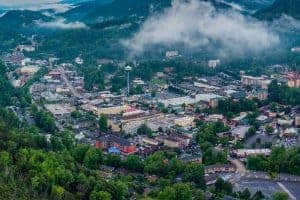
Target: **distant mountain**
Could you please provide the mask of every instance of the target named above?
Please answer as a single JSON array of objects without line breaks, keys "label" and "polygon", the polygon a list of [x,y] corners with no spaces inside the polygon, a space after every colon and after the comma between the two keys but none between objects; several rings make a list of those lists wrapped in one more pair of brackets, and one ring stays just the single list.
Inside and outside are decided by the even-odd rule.
[{"label": "distant mountain", "polygon": [[[104,0],[98,1],[96,0],[80,3],[79,3],[77,7],[68,11],[62,15],[70,20],[81,20],[86,22],[97,21],[107,19],[126,18],[136,16],[134,17],[142,18],[146,17],[152,13],[158,13],[171,6],[172,4],[172,0]],[[206,1],[211,3],[218,9],[226,9],[231,8],[231,6],[219,0],[201,0]]]},{"label": "distant mountain", "polygon": [[165,8],[171,5],[171,0],[105,0],[99,1],[95,0],[97,1],[93,1],[81,3],[75,8],[65,13],[64,17],[75,20],[74,19],[78,20],[91,21],[97,20],[105,18],[119,18],[133,16],[131,15],[138,16],[146,16],[152,11],[157,11]]},{"label": "distant mountain", "polygon": [[232,4],[233,6],[237,5],[241,7],[244,10],[252,12],[265,8],[271,5],[275,1],[273,0],[221,0],[223,1]]},{"label": "distant mountain", "polygon": [[12,29],[15,28],[16,30],[20,28],[32,25],[36,20],[41,20],[46,21],[50,18],[37,11],[21,10],[13,10],[11,11],[7,11],[0,19],[0,26]]},{"label": "distant mountain", "polygon": [[276,0],[272,5],[268,7],[258,11],[255,15],[259,18],[264,19],[270,20],[276,18],[278,18],[284,14],[285,14],[297,19],[300,19],[300,0]]}]

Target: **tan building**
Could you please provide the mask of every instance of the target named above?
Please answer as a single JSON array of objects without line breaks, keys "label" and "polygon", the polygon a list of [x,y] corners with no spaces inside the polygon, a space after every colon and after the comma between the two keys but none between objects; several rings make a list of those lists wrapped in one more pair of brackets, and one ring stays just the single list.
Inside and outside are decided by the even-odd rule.
[{"label": "tan building", "polygon": [[295,126],[299,127],[300,125],[300,115],[297,115],[295,118]]},{"label": "tan building", "polygon": [[39,67],[34,65],[29,65],[31,66],[25,66],[20,69],[20,73],[23,74],[28,75],[32,75],[39,71],[40,68]]},{"label": "tan building", "polygon": [[74,111],[76,110],[75,107],[69,104],[46,104],[45,107],[48,111],[52,113],[55,117],[60,117],[64,116],[69,115]]},{"label": "tan building", "polygon": [[287,80],[288,80],[287,85],[290,87],[296,87],[296,88],[300,87],[300,73],[294,72],[290,73],[289,72],[286,76]]},{"label": "tan building", "polygon": [[157,141],[157,140],[146,137],[143,137],[142,141],[147,144],[154,145],[156,146],[159,145],[159,141]]},{"label": "tan building", "polygon": [[243,75],[241,79],[242,84],[252,86],[258,86],[262,88],[263,89],[267,89],[269,84],[270,84],[271,81],[263,77],[256,77]]},{"label": "tan building", "polygon": [[193,126],[194,124],[194,117],[184,116],[186,117],[182,117],[174,119],[175,126],[176,125],[183,127]]},{"label": "tan building", "polygon": [[81,106],[83,110],[91,111],[97,115],[105,114],[106,115],[113,115],[120,114],[125,111],[130,107],[126,105],[121,106],[105,107],[98,107],[90,104],[86,104]]}]

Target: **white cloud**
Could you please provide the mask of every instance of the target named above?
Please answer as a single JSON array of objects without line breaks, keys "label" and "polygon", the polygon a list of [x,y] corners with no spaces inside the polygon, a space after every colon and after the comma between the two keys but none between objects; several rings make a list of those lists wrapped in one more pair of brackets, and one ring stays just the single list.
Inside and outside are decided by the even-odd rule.
[{"label": "white cloud", "polygon": [[18,7],[34,5],[41,4],[57,3],[61,0],[0,0],[0,6],[7,7]]},{"label": "white cloud", "polygon": [[49,4],[34,5],[30,5],[26,7],[25,8],[25,9],[34,11],[45,10],[53,10],[57,13],[63,13],[75,7],[69,4],[57,3],[51,3]]},{"label": "white cloud", "polygon": [[47,22],[41,21],[37,21],[36,24],[40,27],[44,28],[57,29],[85,29],[89,27],[83,23],[78,21],[74,22],[68,22],[63,18],[58,18],[53,21]]},{"label": "white cloud", "polygon": [[[150,49],[155,45],[171,45],[182,44],[190,50],[197,49],[211,49],[220,54],[225,55],[228,53],[239,55],[252,52],[259,52],[279,43],[279,37],[275,34],[263,23],[251,18],[245,16],[233,10],[227,11],[217,11],[211,4],[204,2],[200,2],[196,0],[187,1],[174,1],[173,5],[162,14],[153,16],[147,19],[138,32],[131,39],[121,42],[131,50],[133,54],[139,54]],[[214,48],[214,44],[219,44],[219,49]]]},{"label": "white cloud", "polygon": [[4,7],[6,9],[20,9],[25,10],[23,9],[36,11],[39,10],[45,10],[49,9],[53,10],[57,13],[63,13],[74,7],[72,5],[64,3],[61,3],[61,0],[0,0],[0,7]]}]

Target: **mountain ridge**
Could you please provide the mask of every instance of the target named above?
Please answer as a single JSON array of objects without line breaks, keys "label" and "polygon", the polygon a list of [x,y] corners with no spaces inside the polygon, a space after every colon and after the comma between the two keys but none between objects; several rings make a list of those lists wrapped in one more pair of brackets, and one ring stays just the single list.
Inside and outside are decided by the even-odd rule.
[{"label": "mountain ridge", "polygon": [[270,20],[281,17],[283,14],[288,15],[296,19],[300,19],[300,0],[276,0],[271,6],[258,11],[254,15],[260,19]]}]

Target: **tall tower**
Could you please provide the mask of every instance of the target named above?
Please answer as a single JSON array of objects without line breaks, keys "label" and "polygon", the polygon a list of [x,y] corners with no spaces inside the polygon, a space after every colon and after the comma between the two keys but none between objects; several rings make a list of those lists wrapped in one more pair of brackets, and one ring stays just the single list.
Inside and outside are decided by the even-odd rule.
[{"label": "tall tower", "polygon": [[125,70],[127,73],[127,96],[129,96],[130,92],[130,75],[129,77],[130,73],[131,69],[132,71],[132,67],[128,66],[127,67],[126,65]]}]

